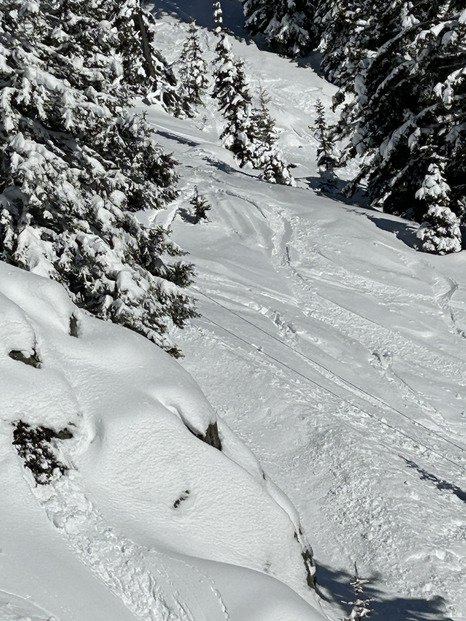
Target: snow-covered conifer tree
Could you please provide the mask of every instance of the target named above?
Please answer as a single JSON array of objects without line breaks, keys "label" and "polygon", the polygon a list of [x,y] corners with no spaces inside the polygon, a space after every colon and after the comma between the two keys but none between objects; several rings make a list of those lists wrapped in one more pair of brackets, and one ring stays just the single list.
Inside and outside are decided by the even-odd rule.
[{"label": "snow-covered conifer tree", "polygon": [[199,223],[202,220],[208,220],[207,212],[211,210],[211,207],[205,197],[199,193],[198,189],[196,186],[193,197],[189,200],[193,208],[192,212],[193,222],[195,224]]},{"label": "snow-covered conifer tree", "polygon": [[316,43],[316,34],[313,24],[314,1],[309,0],[243,0],[243,8],[246,19],[246,26],[252,34],[262,33],[273,49],[291,56],[306,55]]},{"label": "snow-covered conifer tree", "polygon": [[364,48],[351,76],[342,80],[345,92],[339,95],[342,116],[339,125],[339,137],[349,137],[346,157],[362,157],[362,167],[358,179],[366,178],[369,195],[374,202],[388,212],[409,217],[419,222],[425,221],[428,204],[415,198],[433,156],[444,162],[443,174],[450,191],[449,207],[456,215],[464,217],[463,201],[466,195],[466,61],[466,14],[459,0],[446,0],[434,3],[425,1],[414,3],[403,0],[395,0],[388,4],[377,4],[367,14],[367,18],[352,46],[359,45]]},{"label": "snow-covered conifer tree", "polygon": [[458,218],[449,207],[451,190],[445,180],[443,171],[445,167],[440,163],[435,162],[429,165],[428,171],[416,196],[417,200],[427,205],[426,217],[418,232],[419,249],[425,252],[441,255],[461,251],[461,235]]},{"label": "snow-covered conifer tree", "polygon": [[213,95],[217,99],[219,109],[225,120],[225,126],[221,134],[225,146],[235,154],[241,166],[248,164],[254,165],[253,134],[251,120],[251,97],[248,90],[245,76],[243,63],[239,60],[235,59],[231,51],[231,45],[225,32],[220,30],[216,48]]},{"label": "snow-covered conifer tree", "polygon": [[75,302],[99,317],[120,323],[143,334],[168,350],[177,351],[165,335],[169,322],[181,326],[194,312],[192,304],[181,289],[191,281],[192,266],[166,258],[182,254],[161,228],[144,228],[133,214],[143,209],[160,207],[176,196],[174,162],[153,142],[152,131],[143,118],[125,111],[125,89],[119,88],[121,63],[118,54],[102,59],[96,46],[94,53],[81,55],[79,30],[93,23],[88,13],[61,28],[57,3],[23,3],[18,0],[2,0],[0,16],[1,98],[0,150],[2,177],[0,200],[0,253],[3,260],[59,281],[67,288]]},{"label": "snow-covered conifer tree", "polygon": [[271,149],[267,149],[264,153],[260,161],[260,167],[263,171],[261,177],[268,182],[284,185],[293,186],[295,185],[295,181],[290,171],[290,166],[285,161],[282,154],[276,146]]},{"label": "snow-covered conifer tree", "polygon": [[220,2],[218,1],[217,1],[213,3],[213,18],[216,31],[217,34],[220,34],[224,27],[223,22],[223,13]]},{"label": "snow-covered conifer tree", "polygon": [[315,125],[315,136],[318,142],[317,155],[317,163],[321,179],[321,190],[329,192],[335,191],[336,186],[336,179],[334,173],[334,169],[338,164],[338,157],[336,151],[335,143],[325,119],[325,111],[322,101],[318,100],[315,106],[316,114]]},{"label": "snow-covered conifer tree", "polygon": [[216,48],[213,95],[218,101],[218,107],[225,119],[226,124],[221,135],[227,148],[233,152],[239,161],[240,166],[249,165],[263,170],[263,178],[270,182],[291,185],[295,184],[289,168],[275,144],[277,137],[274,124],[267,107],[267,99],[265,93],[261,91],[259,97],[259,106],[254,110],[252,106],[252,99],[246,79],[243,62],[235,58],[231,51],[231,45],[224,30],[218,29],[219,36]]},{"label": "snow-covered conifer tree", "polygon": [[[178,116],[183,114],[192,115],[189,100],[182,83],[178,82],[173,71],[162,54],[155,46],[156,30],[155,18],[147,6],[140,0],[125,0],[121,2],[114,0],[107,2],[97,1],[102,5],[108,16],[112,16],[112,24],[118,35],[118,50],[122,58],[124,82],[129,85],[133,94],[144,97],[151,103],[158,102],[168,111]],[[81,4],[87,4],[74,0]]]},{"label": "snow-covered conifer tree", "polygon": [[202,104],[202,97],[207,90],[208,86],[207,69],[207,64],[203,57],[199,39],[198,30],[193,22],[190,29],[187,39],[184,44],[180,64],[179,76],[187,94],[190,103],[196,105]]},{"label": "snow-covered conifer tree", "polygon": [[259,91],[259,101],[257,106],[253,110],[251,114],[251,121],[253,129],[253,138],[255,157],[255,167],[263,170],[262,178],[269,182],[292,186],[296,184],[290,171],[290,167],[285,161],[277,145],[278,135],[274,120],[271,116],[268,105],[270,103],[270,99],[265,90],[261,87]]},{"label": "snow-covered conifer tree", "polygon": [[244,63],[238,59],[234,59],[232,70],[225,88],[225,92],[220,110],[225,120],[225,126],[221,135],[225,145],[236,157],[241,167],[247,164],[254,166],[255,160],[254,132],[251,120],[251,96],[248,89],[244,69]]},{"label": "snow-covered conifer tree", "polygon": [[231,49],[231,45],[225,32],[220,31],[215,50],[216,54],[214,61],[214,83],[212,95],[217,99],[220,108],[226,105],[232,94],[232,87],[234,71],[234,65],[235,59]]}]

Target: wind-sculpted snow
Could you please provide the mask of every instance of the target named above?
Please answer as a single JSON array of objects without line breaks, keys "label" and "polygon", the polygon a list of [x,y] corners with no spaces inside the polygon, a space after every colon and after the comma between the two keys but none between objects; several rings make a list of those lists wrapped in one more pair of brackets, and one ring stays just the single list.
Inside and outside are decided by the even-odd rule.
[{"label": "wind-sculpted snow", "polygon": [[[1,494],[11,495],[0,509],[2,540],[6,541],[1,565],[0,588],[31,597],[59,620],[103,621],[92,608],[92,596],[82,615],[58,582],[56,560],[68,568],[68,579],[98,594],[105,587],[134,619],[161,621],[242,620],[234,611],[240,604],[227,588],[228,606],[215,582],[218,561],[270,574],[257,579],[254,572],[246,572],[244,582],[252,581],[269,601],[265,609],[249,600],[262,621],[275,621],[279,610],[288,607],[296,621],[321,618],[290,587],[310,597],[303,554],[306,544],[296,512],[286,497],[264,475],[255,457],[217,416],[192,378],[167,354],[131,331],[94,319],[71,304],[64,289],[55,282],[0,263],[0,369],[2,400],[0,423]],[[222,450],[208,444],[207,428],[217,427]],[[25,540],[31,547],[32,563],[24,562],[21,550]],[[36,537],[50,543],[47,555],[34,542]],[[197,563],[199,558],[215,561],[205,572]],[[272,575],[287,584],[275,593]],[[127,612],[114,612],[113,620],[126,621]],[[37,575],[39,562],[49,569],[49,574]],[[70,555],[81,562],[79,571],[69,559]],[[231,570],[240,586],[242,573]],[[13,606],[6,619],[16,620]],[[33,534],[23,540],[24,529]],[[218,573],[229,576],[228,567]],[[29,584],[37,582],[31,594]],[[3,574],[5,564],[11,571]]]}]

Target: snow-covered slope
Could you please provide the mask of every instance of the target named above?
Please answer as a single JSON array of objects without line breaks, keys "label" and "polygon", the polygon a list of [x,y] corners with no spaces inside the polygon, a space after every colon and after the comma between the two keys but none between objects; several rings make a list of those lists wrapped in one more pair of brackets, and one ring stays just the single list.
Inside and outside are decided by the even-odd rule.
[{"label": "snow-covered slope", "polygon": [[[220,619],[226,619],[224,599],[216,584],[217,564],[198,565],[195,557],[251,568],[274,576],[311,599],[303,555],[305,542],[293,506],[264,476],[253,455],[215,414],[193,380],[172,358],[146,340],[125,329],[92,318],[75,308],[60,285],[1,263],[0,270],[2,411],[0,433],[2,503],[0,507],[2,535],[1,613],[17,620],[23,615],[40,615],[42,609],[60,619]],[[14,433],[19,421],[33,429],[40,427],[68,433],[53,442],[59,452],[59,460],[68,470],[51,484],[38,486],[15,448],[22,448]],[[290,606],[295,619],[320,618],[301,598],[272,578],[227,568],[219,569],[220,583],[230,577],[239,584],[254,584],[273,604],[269,614],[259,603],[260,619],[278,619],[274,610]],[[218,424],[222,452],[198,438],[213,423]],[[233,593],[228,604],[230,619],[239,619],[234,606],[245,606]],[[26,461],[34,454],[35,449],[28,446]],[[86,594],[82,608],[77,592]],[[47,466],[45,451],[39,465]]]},{"label": "snow-covered slope", "polygon": [[[169,210],[140,216],[171,226],[180,245],[190,251],[197,270],[196,294],[201,317],[177,337],[185,356],[180,365],[135,334],[88,317],[74,308],[58,285],[3,265],[0,272],[1,309],[0,550],[0,618],[5,620],[112,621],[176,619],[250,621],[314,621],[322,618],[321,607],[333,620],[343,617],[354,560],[362,576],[369,578],[379,621],[465,620],[466,520],[465,368],[466,282],[463,254],[441,258],[419,255],[411,247],[416,225],[322,196],[314,191],[319,179],[314,164],[313,107],[318,97],[328,104],[333,88],[307,67],[300,67],[238,39],[232,49],[244,59],[253,85],[263,84],[272,96],[271,111],[283,132],[279,142],[299,181],[296,189],[265,184],[254,170],[241,170],[218,140],[222,122],[211,99],[195,119],[175,120],[155,107],[147,111],[161,142],[180,162],[182,196]],[[50,486],[36,486],[12,445],[13,423],[19,421],[73,431],[73,438],[56,441],[69,472]],[[178,58],[187,29],[185,21],[192,9],[201,24],[211,25],[210,3],[167,0],[159,5],[174,12],[161,18],[157,42],[172,62]],[[307,588],[297,514],[272,480],[292,499],[317,555],[319,589],[325,599],[318,604]],[[195,187],[211,201],[210,222],[193,226],[181,218]],[[196,438],[217,420],[224,450],[220,452]],[[237,13],[240,2],[223,1],[226,23],[238,33]],[[40,369],[9,357],[12,350],[40,358]],[[215,45],[213,33],[203,29],[201,38],[210,59]]]},{"label": "snow-covered slope", "polygon": [[[176,215],[176,209],[156,216],[159,222],[170,222],[178,241],[189,250],[198,272],[196,291],[202,316],[182,337],[183,364],[198,381],[217,410],[258,455],[266,471],[289,494],[299,510],[318,557],[318,581],[337,606],[335,615],[343,616],[340,601],[352,598],[347,588],[355,560],[362,575],[371,578],[378,618],[385,620],[439,618],[465,619],[466,519],[466,418],[464,405],[466,394],[466,283],[464,254],[440,258],[418,253],[412,248],[417,225],[367,209],[326,198],[316,193],[315,142],[312,136],[313,108],[318,97],[328,105],[333,88],[313,72],[237,39],[232,48],[244,60],[252,86],[263,85],[272,97],[271,110],[282,130],[280,143],[288,160],[297,164],[298,188],[292,189],[261,183],[253,170],[239,170],[232,158],[217,142],[221,120],[209,98],[196,121],[176,121],[154,111],[151,117],[165,147],[173,150],[182,164],[182,182],[187,199],[195,185],[211,202],[210,223],[195,227]],[[165,52],[175,61],[185,27],[177,20],[189,3],[178,2],[174,16],[163,20],[158,33]],[[204,44],[209,55],[215,47],[214,36],[204,30]]]}]

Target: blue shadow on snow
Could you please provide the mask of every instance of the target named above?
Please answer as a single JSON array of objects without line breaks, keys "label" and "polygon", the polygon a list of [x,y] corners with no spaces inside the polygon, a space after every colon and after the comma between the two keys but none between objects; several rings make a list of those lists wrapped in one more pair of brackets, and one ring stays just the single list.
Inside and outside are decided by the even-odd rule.
[{"label": "blue shadow on snow", "polygon": [[[445,607],[443,598],[437,596],[430,599],[397,597],[389,599],[386,594],[376,589],[373,585],[380,581],[376,575],[369,578],[370,582],[365,590],[365,597],[373,600],[370,605],[375,612],[370,618],[379,621],[453,621],[445,612]],[[324,599],[338,605],[342,612],[342,618],[350,616],[350,606],[342,603],[354,600],[354,595],[350,585],[353,576],[345,571],[335,570],[329,567],[317,563],[317,582],[321,589],[319,593]]]}]

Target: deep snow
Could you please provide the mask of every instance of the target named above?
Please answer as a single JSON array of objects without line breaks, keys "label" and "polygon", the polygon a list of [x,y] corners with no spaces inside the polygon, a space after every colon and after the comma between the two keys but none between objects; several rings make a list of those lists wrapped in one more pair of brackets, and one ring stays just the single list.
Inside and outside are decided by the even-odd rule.
[{"label": "deep snow", "polygon": [[[232,49],[244,59],[253,89],[262,83],[272,97],[271,110],[282,132],[280,144],[301,187],[289,189],[260,182],[255,171],[240,169],[218,142],[222,121],[209,98],[196,121],[177,121],[154,111],[151,117],[166,148],[172,149],[182,164],[182,185],[187,199],[195,185],[211,204],[210,223],[194,226],[183,221],[176,210],[156,215],[157,222],[170,222],[178,242],[189,251],[199,273],[195,291],[203,317],[181,335],[185,367],[197,379],[214,407],[257,454],[267,473],[285,490],[298,508],[318,558],[318,577],[326,595],[337,604],[352,597],[347,587],[355,560],[362,575],[371,578],[378,619],[466,619],[466,542],[466,454],[464,401],[466,394],[466,290],[464,253],[440,258],[414,251],[416,224],[372,210],[319,195],[312,130],[314,103],[320,97],[328,107],[333,88],[308,67],[302,67],[236,39]],[[176,16],[165,19],[158,32],[165,52],[174,61],[180,48],[182,26]],[[204,44],[211,56],[215,43],[212,34],[203,33]],[[336,607],[333,614],[342,616],[343,610]]]},{"label": "deep snow", "polygon": [[[220,582],[252,585],[264,598],[250,603],[264,621],[280,619],[279,608],[290,608],[293,620],[321,619],[313,592],[309,590],[302,554],[306,542],[293,507],[283,494],[265,477],[254,456],[216,415],[193,380],[169,355],[130,331],[90,317],[72,305],[60,284],[0,263],[1,347],[0,356],[3,404],[0,425],[2,561],[0,578],[3,612],[15,620],[41,609],[59,619],[99,620],[132,618],[166,620],[228,619],[242,621],[241,608],[248,599],[226,587],[227,607],[215,582],[218,562],[237,565],[242,569],[219,568]],[[12,443],[13,426],[19,420],[29,425],[71,430],[74,438],[57,441],[61,460],[70,470],[50,485],[36,485],[30,472],[25,468]],[[195,437],[216,421],[223,446],[222,453]],[[32,366],[10,356],[12,351],[35,356],[40,366]],[[83,606],[69,593],[70,589],[87,594]],[[70,334],[70,316],[77,318],[77,337]],[[211,561],[204,570],[197,558]],[[291,588],[314,604],[310,607]]]},{"label": "deep snow", "polygon": [[[0,617],[9,620],[129,621],[137,618],[251,621],[294,621],[322,619],[321,608],[334,620],[348,612],[340,601],[352,598],[348,586],[355,560],[362,576],[369,578],[379,621],[466,620],[466,516],[465,368],[466,284],[464,253],[441,258],[418,254],[412,248],[417,225],[361,207],[319,195],[312,124],[314,102],[320,97],[327,106],[334,89],[312,70],[258,49],[255,44],[235,39],[233,51],[244,59],[252,87],[265,86],[272,98],[271,110],[282,132],[280,143],[298,181],[298,188],[275,187],[258,179],[258,171],[241,170],[217,140],[223,123],[209,97],[195,119],[175,120],[154,106],[148,111],[161,143],[180,161],[181,198],[165,211],[140,216],[172,227],[176,241],[190,252],[198,273],[195,294],[202,316],[176,335],[185,356],[180,365],[135,334],[81,315],[79,339],[69,336],[70,315],[77,312],[58,285],[2,265],[0,272],[2,298],[0,471],[2,496],[0,507]],[[72,474],[48,488],[36,488],[11,445],[11,422],[19,417],[34,424],[75,425],[75,439],[60,444]],[[180,55],[191,8],[201,25],[210,26],[210,3],[166,0],[159,28],[159,45],[172,62]],[[298,519],[288,499],[271,482],[275,481],[295,505],[317,556],[321,603],[306,590],[300,545],[294,537]],[[193,226],[181,217],[195,186],[211,201],[210,222]],[[186,427],[202,432],[218,413],[225,454],[202,443]],[[33,369],[7,356],[12,349],[30,352],[36,346],[45,364]],[[239,34],[238,1],[224,2],[226,24]],[[214,35],[204,28],[200,38],[212,59]]]}]

